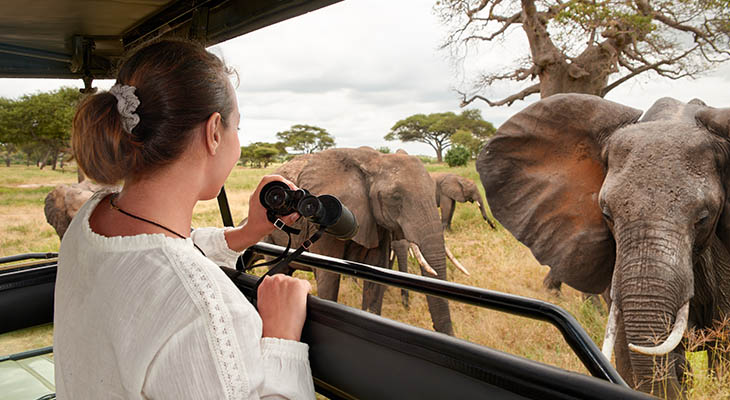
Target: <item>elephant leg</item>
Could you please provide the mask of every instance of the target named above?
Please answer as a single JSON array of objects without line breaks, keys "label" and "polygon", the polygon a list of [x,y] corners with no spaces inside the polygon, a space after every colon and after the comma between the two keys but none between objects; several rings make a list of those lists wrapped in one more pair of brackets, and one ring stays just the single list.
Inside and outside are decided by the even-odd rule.
[{"label": "elephant leg", "polygon": [[340,276],[339,274],[319,269],[315,269],[315,277],[317,284],[317,293],[320,298],[337,302],[340,283]]},{"label": "elephant leg", "polygon": [[[363,290],[362,309],[373,313],[379,315],[381,314],[383,300],[386,288],[384,285],[379,284],[368,281],[364,281]],[[388,265],[389,247],[391,246],[386,246],[387,252],[381,250],[377,248],[369,250],[365,258],[362,262],[372,265],[379,266],[384,268]]]},{"label": "elephant leg", "polygon": [[588,293],[581,293],[581,296],[584,302],[588,301],[592,304],[594,308],[604,315],[606,314],[606,311],[600,298],[600,295],[596,294]]},{"label": "elephant leg", "polygon": [[444,230],[451,231],[451,222],[453,217],[455,206],[455,201],[452,199],[442,194],[440,201],[441,213],[442,226]]},{"label": "elephant leg", "polygon": [[[408,252],[409,242],[406,240],[399,240],[397,241],[393,241],[392,246],[395,253],[398,265],[398,268],[400,272],[408,273]],[[409,292],[405,289],[401,289],[401,294],[402,302],[403,306],[407,309],[409,308]]]},{"label": "elephant leg", "polygon": [[552,274],[552,269],[545,277],[543,281],[543,286],[549,291],[558,296],[560,293],[562,282],[556,278]]},{"label": "elephant leg", "polygon": [[[317,285],[317,293],[320,298],[337,302],[340,284],[340,275],[336,273],[314,268],[314,272]],[[310,252],[338,258],[345,258],[346,248],[346,243],[342,241],[326,236],[324,236],[310,248]]]}]

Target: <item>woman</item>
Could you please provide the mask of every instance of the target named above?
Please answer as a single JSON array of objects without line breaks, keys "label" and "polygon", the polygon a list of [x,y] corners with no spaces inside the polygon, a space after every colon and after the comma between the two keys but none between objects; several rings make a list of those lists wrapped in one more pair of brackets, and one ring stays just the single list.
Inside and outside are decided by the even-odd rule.
[{"label": "woman", "polygon": [[[267,397],[314,398],[307,344],[298,342],[304,321],[309,282],[280,275],[266,278],[258,292],[258,313],[217,266],[233,266],[239,253],[274,230],[257,198],[262,185],[282,177],[266,176],[250,198],[248,221],[243,227],[225,229],[207,228],[191,230],[192,211],[197,201],[215,198],[241,153],[236,129],[240,119],[236,97],[223,62],[195,43],[168,40],[150,44],[136,51],[123,63],[113,89],[88,97],[82,102],[74,119],[72,145],[80,168],[93,180],[106,184],[124,183],[120,193],[98,193],[85,204],[73,220],[61,243],[55,296],[54,343],[58,399],[144,398],[197,399],[238,399]],[[284,221],[291,224],[296,216],[290,214]]]}]

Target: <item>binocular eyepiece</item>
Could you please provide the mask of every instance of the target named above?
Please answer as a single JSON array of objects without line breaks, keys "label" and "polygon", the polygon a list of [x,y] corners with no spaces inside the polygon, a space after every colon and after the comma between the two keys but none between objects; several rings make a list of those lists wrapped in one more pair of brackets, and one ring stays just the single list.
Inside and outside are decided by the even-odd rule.
[{"label": "binocular eyepiece", "polygon": [[330,234],[341,240],[348,240],[355,236],[359,227],[354,215],[336,197],[329,195],[314,196],[305,189],[291,190],[288,185],[280,181],[272,181],[265,185],[260,192],[260,202],[267,210],[278,216],[285,216],[297,212],[303,217],[318,225],[326,227],[325,232]]}]

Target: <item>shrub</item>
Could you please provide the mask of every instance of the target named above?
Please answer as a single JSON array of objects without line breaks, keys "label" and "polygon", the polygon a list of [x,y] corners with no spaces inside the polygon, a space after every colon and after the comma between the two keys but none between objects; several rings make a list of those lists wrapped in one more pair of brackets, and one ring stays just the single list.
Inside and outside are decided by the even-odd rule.
[{"label": "shrub", "polygon": [[465,166],[469,160],[472,153],[467,149],[461,146],[454,146],[448,150],[445,156],[445,160],[449,167],[461,166]]}]

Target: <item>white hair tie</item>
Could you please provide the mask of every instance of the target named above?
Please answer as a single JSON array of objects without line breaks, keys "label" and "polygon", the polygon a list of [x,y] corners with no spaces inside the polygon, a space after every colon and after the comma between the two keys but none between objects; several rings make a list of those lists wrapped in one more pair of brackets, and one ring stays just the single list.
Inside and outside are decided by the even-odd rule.
[{"label": "white hair tie", "polygon": [[140,120],[140,117],[135,112],[140,103],[140,101],[134,93],[136,89],[134,86],[122,85],[118,83],[111,87],[109,91],[117,100],[117,109],[120,114],[124,131],[131,134],[133,129],[136,127]]}]

